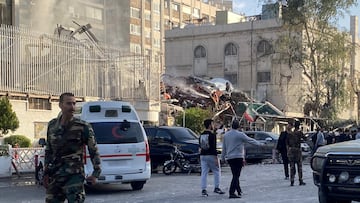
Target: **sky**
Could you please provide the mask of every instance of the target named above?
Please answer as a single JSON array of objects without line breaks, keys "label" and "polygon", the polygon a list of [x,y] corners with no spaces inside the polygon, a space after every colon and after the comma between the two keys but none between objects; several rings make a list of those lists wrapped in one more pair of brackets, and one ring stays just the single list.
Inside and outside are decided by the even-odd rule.
[{"label": "sky", "polygon": [[[233,0],[233,8],[234,12],[239,13],[243,13],[247,16],[256,15],[260,14],[263,2],[266,2],[263,0]],[[349,31],[350,29],[350,15],[354,15],[359,17],[360,18],[360,1],[359,3],[358,1],[359,5],[349,8],[349,14],[344,14],[344,18],[339,19],[338,26],[339,29],[344,30],[344,29]],[[360,20],[359,18],[359,30],[360,28]],[[273,1],[269,0],[270,2],[274,2],[274,0]]]}]

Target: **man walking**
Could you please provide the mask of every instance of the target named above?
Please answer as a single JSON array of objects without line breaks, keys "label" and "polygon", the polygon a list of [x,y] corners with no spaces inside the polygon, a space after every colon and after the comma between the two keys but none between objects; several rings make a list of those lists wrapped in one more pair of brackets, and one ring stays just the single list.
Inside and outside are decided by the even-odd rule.
[{"label": "man walking", "polygon": [[302,164],[302,158],[301,143],[301,139],[304,139],[304,135],[300,130],[300,122],[296,121],[294,126],[295,128],[293,132],[289,132],[286,140],[288,155],[288,157],[290,165],[290,180],[291,184],[289,185],[293,186],[294,184],[294,180],[296,172],[296,170],[295,166],[297,166],[298,173],[299,179],[299,185],[305,185],[305,182],[303,181]]},{"label": "man walking", "polygon": [[205,130],[200,136],[199,140],[200,146],[200,150],[201,172],[201,182],[202,196],[208,196],[207,189],[206,191],[207,185],[207,177],[210,170],[213,172],[214,176],[214,192],[220,194],[224,194],[224,193],[220,188],[220,164],[217,156],[216,143],[216,136],[214,133],[214,127],[213,120],[211,119],[206,119],[204,122]]},{"label": "man walking", "polygon": [[290,124],[288,124],[286,130],[282,132],[281,133],[278,140],[276,148],[277,150],[281,155],[284,168],[285,179],[288,180],[289,178],[289,162],[288,158],[287,153],[286,141],[288,133],[290,133],[292,129],[293,126]]},{"label": "man walking", "polygon": [[[248,143],[260,146],[263,146],[264,144],[259,142],[256,140],[249,137],[244,133],[238,130],[240,126],[239,122],[236,118],[232,123],[232,129],[226,132],[223,139],[222,154],[222,160],[224,161],[226,160],[230,166],[232,174],[232,179],[229,190],[229,198],[241,198],[241,194],[242,192],[240,187],[240,183],[239,179],[242,167],[243,167],[244,155],[244,143]],[[235,190],[239,194],[237,195],[235,194]]]},{"label": "man walking", "polygon": [[314,146],[313,153],[314,154],[318,148],[325,145],[326,144],[325,141],[324,135],[323,133],[324,129],[319,127],[318,130],[318,132],[317,132]]},{"label": "man walking", "polygon": [[100,163],[100,159],[94,135],[94,131],[88,123],[77,118],[73,117],[75,110],[76,99],[72,93],[63,93],[60,97],[59,105],[61,112],[57,118],[51,120],[48,125],[47,136],[47,143],[45,151],[44,169],[44,185],[46,189],[46,202],[51,203],[64,202],[66,198],[69,203],[82,203],[85,199],[84,182],[85,178],[83,158],[85,148],[84,145],[87,145],[91,160],[93,164],[93,171],[92,175],[86,178],[86,181],[92,184],[96,184],[96,178],[98,178],[101,172]]}]

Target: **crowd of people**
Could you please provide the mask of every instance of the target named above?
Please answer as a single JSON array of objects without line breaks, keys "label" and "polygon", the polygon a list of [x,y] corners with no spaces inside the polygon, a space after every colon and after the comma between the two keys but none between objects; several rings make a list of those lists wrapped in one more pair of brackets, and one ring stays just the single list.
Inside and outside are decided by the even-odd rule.
[{"label": "crowd of people", "polygon": [[[290,186],[295,186],[296,173],[298,177],[298,185],[302,186],[307,184],[303,180],[302,163],[303,155],[302,157],[301,143],[311,139],[312,141],[312,154],[319,148],[327,144],[331,144],[356,139],[360,139],[360,127],[355,131],[353,130],[341,129],[331,132],[326,132],[324,128],[319,127],[315,133],[312,133],[310,137],[306,137],[300,127],[301,124],[298,120],[293,123],[289,123],[284,131],[281,133],[277,143],[276,150],[281,156],[284,167],[284,173],[285,179],[290,181]],[[224,131],[222,149],[221,160],[229,164],[232,174],[232,178],[229,189],[229,198],[241,198],[242,191],[240,185],[240,176],[241,170],[244,165],[245,161],[244,145],[247,143],[260,146],[261,147],[265,145],[256,140],[247,136],[243,131],[238,120],[232,120],[231,129]],[[206,129],[200,136],[199,140],[201,148],[200,158],[202,171],[201,176],[201,188],[203,196],[209,196],[206,189],[207,185],[206,181],[208,173],[210,170],[214,172],[214,192],[220,194],[224,194],[220,187],[221,168],[219,164],[219,160],[216,154],[216,138],[214,125],[211,119],[204,120],[204,125]],[[202,149],[202,142],[204,137],[209,140],[209,149]]]},{"label": "crowd of people", "polygon": [[[89,124],[74,117],[76,99],[72,93],[63,93],[60,97],[59,106],[61,110],[61,114],[49,122],[47,133],[47,139],[48,143],[45,152],[45,167],[43,184],[46,188],[46,202],[62,202],[66,199],[70,202],[85,202],[84,180],[91,184],[95,184],[101,172],[100,159],[93,131]],[[227,130],[223,137],[221,160],[229,164],[232,174],[232,178],[229,189],[229,198],[241,198],[242,192],[240,185],[240,176],[241,170],[245,162],[245,154],[244,145],[247,143],[261,147],[267,145],[249,137],[243,132],[238,120],[234,119],[231,125],[231,129]],[[306,185],[302,178],[302,159],[301,142],[306,138],[300,128],[300,122],[289,123],[285,131],[281,132],[276,148],[282,157],[284,168],[285,179],[290,179],[290,186],[294,186],[296,171],[297,170],[299,185]],[[204,122],[205,131],[199,136],[200,150],[201,174],[201,194],[208,197],[207,188],[207,177],[210,170],[214,173],[214,193],[221,194],[226,194],[220,188],[221,167],[217,152],[216,130],[212,119],[206,119]],[[360,126],[356,131],[352,131],[344,129],[340,129],[331,133],[325,132],[323,128],[318,128],[317,132],[313,134],[312,138],[313,142],[313,153],[318,148],[324,145],[356,139],[360,139]],[[82,159],[84,145],[88,145],[88,149],[93,165],[93,172],[91,176],[85,177]],[[69,146],[69,140],[77,140],[77,142]],[[74,167],[68,168],[69,164]]]}]

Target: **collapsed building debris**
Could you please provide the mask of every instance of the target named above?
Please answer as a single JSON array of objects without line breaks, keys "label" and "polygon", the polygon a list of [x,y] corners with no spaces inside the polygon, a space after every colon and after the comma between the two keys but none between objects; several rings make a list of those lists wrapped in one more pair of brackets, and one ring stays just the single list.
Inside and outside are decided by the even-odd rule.
[{"label": "collapsed building debris", "polygon": [[[224,119],[224,116],[233,117],[241,117],[241,115],[237,115],[233,107],[240,102],[250,102],[251,100],[247,95],[241,91],[235,90],[230,82],[221,78],[215,78],[211,80],[207,80],[202,78],[193,76],[185,77],[177,77],[165,74],[161,77],[161,87],[160,87],[162,98],[162,102],[176,107],[175,109],[180,109],[177,107],[187,108],[194,107],[198,107],[206,109],[211,109],[214,113],[214,119]],[[162,112],[172,116],[174,112]],[[171,110],[173,108],[168,108],[164,110]]]}]

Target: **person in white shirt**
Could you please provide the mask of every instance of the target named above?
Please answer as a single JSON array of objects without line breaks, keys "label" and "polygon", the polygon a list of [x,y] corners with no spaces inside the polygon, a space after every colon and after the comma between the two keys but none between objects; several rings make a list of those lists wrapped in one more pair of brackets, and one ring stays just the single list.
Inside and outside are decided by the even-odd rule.
[{"label": "person in white shirt", "polygon": [[315,144],[314,147],[314,152],[316,152],[317,148],[321,147],[322,146],[326,145],[326,144],[323,132],[325,130],[322,128],[321,127],[318,131]]},{"label": "person in white shirt", "polygon": [[356,136],[355,134],[355,139],[360,139],[360,126],[358,126]]}]

